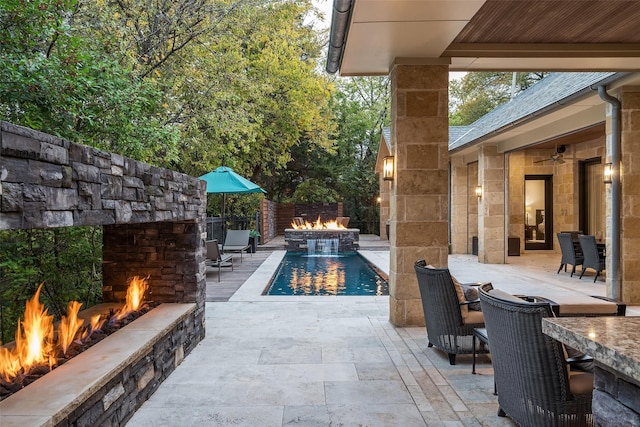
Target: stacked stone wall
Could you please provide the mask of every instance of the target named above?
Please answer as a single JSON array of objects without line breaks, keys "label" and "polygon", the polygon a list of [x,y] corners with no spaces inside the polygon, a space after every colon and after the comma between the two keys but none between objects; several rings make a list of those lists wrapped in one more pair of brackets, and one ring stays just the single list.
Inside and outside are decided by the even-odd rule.
[{"label": "stacked stone wall", "polygon": [[153,166],[113,153],[106,152],[5,122],[0,122],[0,213],[0,229],[19,229],[135,223],[166,221],[204,221],[206,201],[205,184],[199,179],[167,169]]}]

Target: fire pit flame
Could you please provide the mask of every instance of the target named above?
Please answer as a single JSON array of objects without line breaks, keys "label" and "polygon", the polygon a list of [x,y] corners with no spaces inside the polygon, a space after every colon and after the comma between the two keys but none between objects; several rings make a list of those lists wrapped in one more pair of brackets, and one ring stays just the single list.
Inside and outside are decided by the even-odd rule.
[{"label": "fire pit flame", "polygon": [[[30,372],[33,367],[48,365],[50,371],[57,363],[56,357],[61,353],[66,356],[68,350],[74,340],[80,344],[85,343],[92,334],[102,328],[107,318],[99,314],[92,317],[89,326],[82,330],[84,320],[78,317],[79,310],[82,304],[76,301],[69,302],[67,309],[67,315],[63,316],[55,333],[53,317],[39,300],[43,284],[41,284],[32,298],[26,304],[23,322],[19,320],[14,345],[0,347],[0,378],[7,382],[18,381]],[[145,292],[148,288],[147,281],[149,277],[143,278],[135,276],[131,279],[127,290],[126,301],[123,307],[111,317],[111,321],[118,323],[131,314],[141,309]]]},{"label": "fire pit flame", "polygon": [[294,229],[302,229],[315,230],[332,229],[330,230],[346,229],[345,226],[337,222],[337,220],[333,220],[322,222],[319,216],[318,219],[313,223],[306,221],[302,224],[297,224],[294,222],[291,223],[291,227]]}]

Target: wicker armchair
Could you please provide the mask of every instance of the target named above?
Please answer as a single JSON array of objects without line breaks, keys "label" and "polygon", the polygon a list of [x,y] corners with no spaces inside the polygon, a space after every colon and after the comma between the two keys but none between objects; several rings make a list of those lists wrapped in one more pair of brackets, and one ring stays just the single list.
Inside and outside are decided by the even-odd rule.
[{"label": "wicker armchair", "polygon": [[[424,260],[418,260],[414,266],[418,281],[429,343],[429,347],[435,347],[447,353],[451,365],[455,365],[456,354],[473,354],[473,328],[483,328],[484,322],[481,311],[469,310],[468,305],[477,301],[467,301],[459,284],[455,283],[448,269],[438,269],[428,266]],[[488,353],[487,349],[483,347],[475,351],[479,353]]]},{"label": "wicker armchair", "polygon": [[569,372],[561,343],[542,333],[541,326],[542,318],[552,314],[549,304],[528,302],[498,290],[489,291],[483,287],[479,290],[491,352],[499,405],[499,416],[507,415],[520,426],[592,426],[591,400],[593,389],[593,374],[584,372]]},{"label": "wicker armchair", "polygon": [[600,253],[594,235],[581,235],[579,238],[580,245],[584,256],[584,260],[580,277],[581,280],[587,268],[589,268],[596,270],[596,274],[594,278],[594,283],[595,283],[601,272],[605,270],[605,255]]},{"label": "wicker armchair", "polygon": [[565,273],[567,269],[567,264],[572,264],[571,278],[575,272],[577,265],[582,265],[584,261],[584,256],[580,253],[576,253],[576,248],[571,233],[563,233],[561,232],[556,234],[559,242],[562,254],[561,263],[557,273],[559,273],[564,266]]}]

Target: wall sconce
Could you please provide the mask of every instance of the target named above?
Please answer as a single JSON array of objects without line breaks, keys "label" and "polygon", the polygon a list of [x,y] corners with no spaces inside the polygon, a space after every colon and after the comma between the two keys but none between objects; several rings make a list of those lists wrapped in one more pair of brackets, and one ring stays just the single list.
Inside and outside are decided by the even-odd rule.
[{"label": "wall sconce", "polygon": [[481,185],[477,185],[475,189],[475,195],[479,198],[483,197],[482,196],[482,187]]},{"label": "wall sconce", "polygon": [[612,183],[613,173],[613,168],[612,163],[609,162],[604,164],[603,177],[603,183],[608,184]]},{"label": "wall sconce", "polygon": [[387,156],[383,158],[383,179],[386,181],[390,181],[394,179],[394,156]]}]

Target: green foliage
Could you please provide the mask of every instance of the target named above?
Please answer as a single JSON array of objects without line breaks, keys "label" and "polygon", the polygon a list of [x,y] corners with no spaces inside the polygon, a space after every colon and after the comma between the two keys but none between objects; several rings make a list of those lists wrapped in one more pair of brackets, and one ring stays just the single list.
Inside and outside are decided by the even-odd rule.
[{"label": "green foliage", "polygon": [[358,224],[363,231],[373,233],[379,221],[379,212],[376,199],[379,191],[375,167],[382,128],[389,125],[390,119],[389,115],[390,107],[389,80],[385,77],[358,77],[339,81],[339,90],[332,101],[336,112],[336,128],[337,150],[341,159],[336,166],[340,173],[338,191],[343,198],[345,216],[351,216],[351,223]]},{"label": "green foliage", "polygon": [[26,301],[32,297],[40,284],[44,283],[41,300],[57,320],[65,313],[68,301],[75,300],[82,302],[84,309],[101,301],[101,276],[102,230],[95,227],[78,227],[43,230],[24,230],[0,231],[0,341],[5,342],[13,340],[18,318],[22,316]]},{"label": "green foliage", "polygon": [[338,193],[333,189],[327,187],[324,183],[313,178],[310,178],[299,184],[293,194],[292,200],[299,203],[327,202],[327,203],[339,201]]},{"label": "green foliage", "polygon": [[112,58],[106,56],[97,43],[79,36],[74,20],[79,4],[76,0],[45,1],[7,0],[0,9],[0,21],[4,29],[0,34],[0,82],[0,118],[45,132],[152,163],[176,159],[177,129],[161,125],[161,117],[163,113],[160,88],[150,81],[142,81]]},{"label": "green foliage", "polygon": [[513,83],[514,73],[504,72],[469,72],[460,80],[450,81],[450,105],[449,124],[455,126],[471,124],[500,105],[506,102],[544,77],[545,73],[515,73],[516,78],[515,87]]}]

